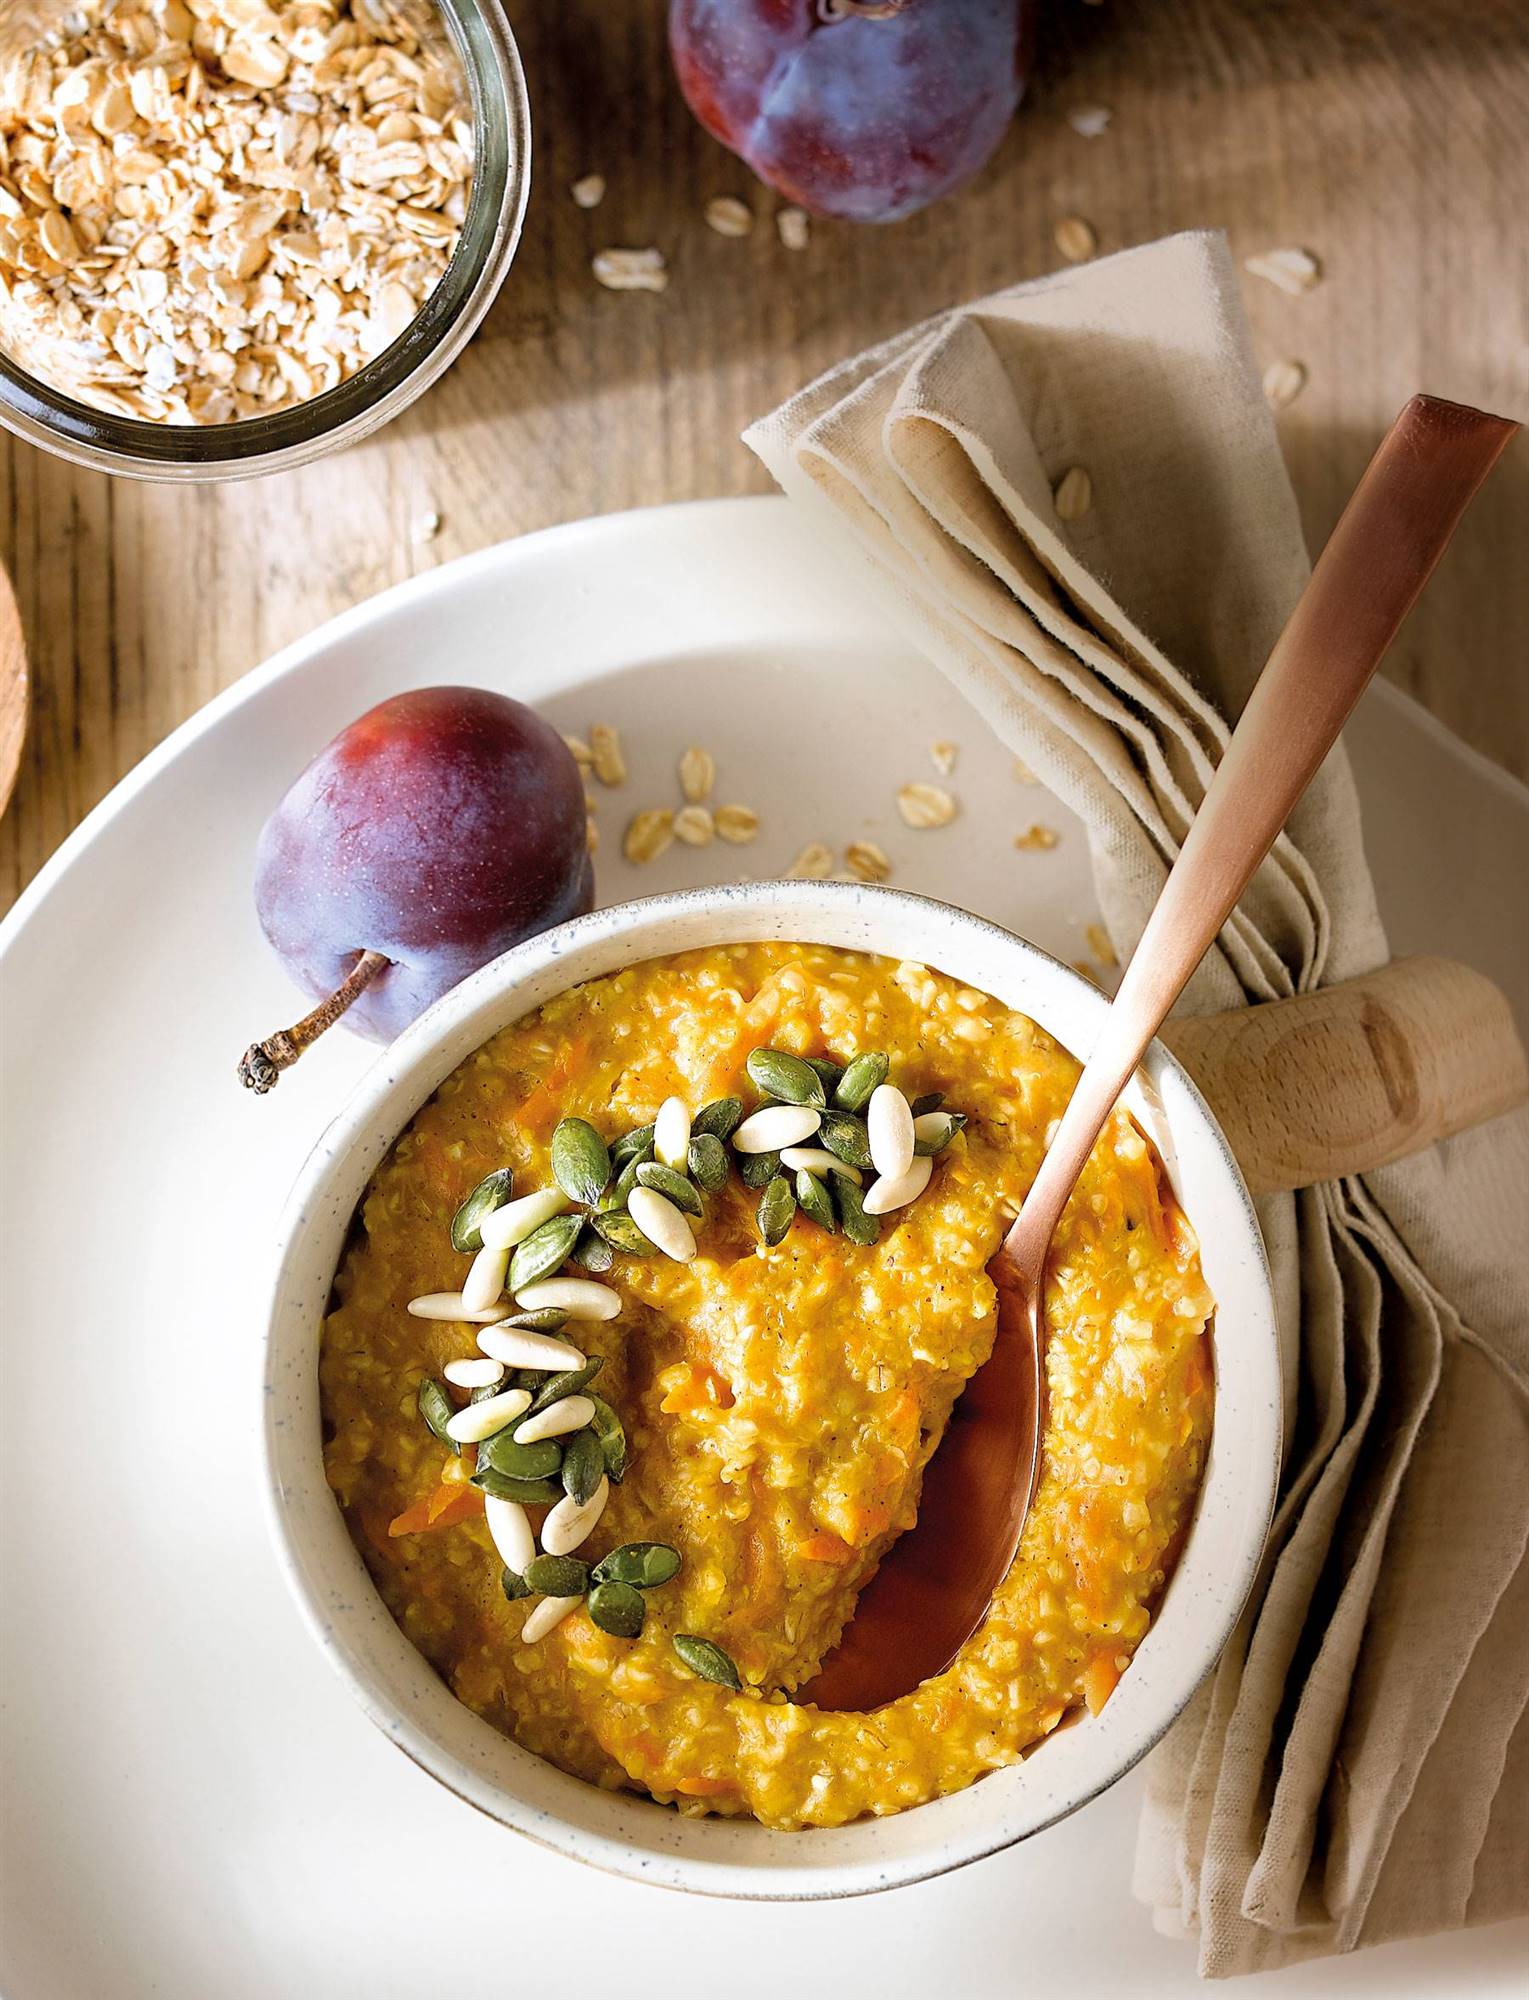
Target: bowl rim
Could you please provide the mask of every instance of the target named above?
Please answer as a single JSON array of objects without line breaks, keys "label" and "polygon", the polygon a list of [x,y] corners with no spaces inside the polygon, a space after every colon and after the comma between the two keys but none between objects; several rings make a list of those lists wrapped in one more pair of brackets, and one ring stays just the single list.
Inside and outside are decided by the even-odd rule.
[{"label": "bowl rim", "polygon": [[[471,1759],[377,1688],[361,1645],[355,1604],[326,1603],[294,1516],[282,1470],[293,1449],[281,1344],[289,1309],[321,1322],[334,1276],[331,1264],[318,1307],[287,1295],[327,1187],[370,1154],[340,1226],[340,1242],[374,1168],[443,1079],[491,1035],[563,991],[616,968],[576,970],[521,1006],[515,997],[566,961],[615,945],[622,967],[696,947],[654,938],[671,921],[698,917],[712,922],[711,947],[791,931],[751,933],[747,922],[828,905],[849,917],[857,905],[916,923],[933,917],[1063,984],[1085,1046],[1109,999],[1077,970],[1004,927],[941,900],[879,885],[771,880],[690,889],[606,906],[523,942],[448,991],[381,1053],[313,1144],[283,1211],[263,1342],[262,1500],[279,1567],[312,1638],[362,1709],[396,1747],[462,1801],[543,1846],[621,1876],[679,1890],[749,1900],[821,1900],[904,1886],[993,1855],[1065,1817],[1118,1781],[1161,1739],[1214,1667],[1247,1605],[1272,1522],[1283,1443],[1281,1372],[1272,1278],[1254,1206],[1225,1137],[1191,1078],[1164,1044],[1154,1042],[1131,1089],[1141,1091],[1172,1178],[1186,1124],[1228,1197],[1241,1253],[1251,1263],[1256,1324],[1237,1340],[1260,1363],[1242,1395],[1266,1408],[1261,1451],[1240,1469],[1247,1488],[1236,1562],[1220,1582],[1214,1616],[1183,1663],[1170,1670],[1172,1697],[1150,1703],[1151,1718],[1084,1789],[1015,1819],[995,1813],[980,1833],[889,1862],[828,1857],[821,1847],[864,1829],[903,1828],[1033,1767],[1031,1758],[907,1811],[834,1829],[775,1830],[749,1819],[687,1819],[637,1793],[609,1792],[569,1776],[505,1738],[461,1703],[388,1614],[324,1480],[315,1422],[305,1471],[310,1479],[315,1465],[328,1519],[321,1533],[342,1536],[370,1614],[459,1720],[525,1765],[526,1789],[567,1798],[571,1811],[595,1797],[619,1821],[652,1814],[702,1833],[721,1853],[715,1858],[687,1854],[643,1817],[640,1837],[580,1827],[554,1804],[536,1803],[489,1771],[488,1745],[474,1742]],[[1215,1460],[1215,1436],[1183,1558],[1132,1661],[1135,1668],[1165,1620],[1195,1543]],[[883,943],[835,946],[939,964],[926,952],[903,954]],[[410,1102],[377,1140],[378,1114],[402,1093]],[[442,1051],[470,1025],[474,1036],[441,1067]],[[770,1859],[733,1853],[744,1845],[780,1844]],[[1164,1088],[1178,1101],[1170,1134],[1161,1101]],[[1076,1731],[1063,1729],[1045,1742],[1053,1756]],[[1218,1340],[1217,1431],[1224,1399]],[[317,1376],[315,1343],[307,1373]]]}]

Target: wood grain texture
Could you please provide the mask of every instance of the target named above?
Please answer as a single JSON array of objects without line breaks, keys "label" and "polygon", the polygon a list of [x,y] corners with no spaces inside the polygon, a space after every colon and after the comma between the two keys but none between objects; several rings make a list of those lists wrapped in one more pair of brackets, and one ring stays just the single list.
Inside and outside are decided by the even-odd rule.
[{"label": "wood grain texture", "polygon": [[[504,292],[470,351],[420,405],[377,439],[302,472],[220,489],[155,488],[108,480],[0,438],[0,550],[13,578],[34,666],[34,719],[15,800],[0,827],[0,905],[8,903],[90,805],[178,722],[258,661],[336,611],[430,564],[549,523],[663,500],[764,490],[767,479],[738,441],[740,429],[826,365],[938,308],[1055,266],[1052,230],[1063,215],[1085,215],[1106,252],[1187,226],[1223,225],[1239,255],[1296,244],[1321,257],[1324,281],[1298,299],[1250,277],[1247,298],[1262,356],[1302,360],[1310,381],[1280,423],[1310,539],[1320,542],[1395,411],[1416,388],[1529,418],[1529,232],[1524,225],[1529,94],[1529,9],[1505,0],[1047,0],[1038,77],[1011,134],[977,184],[954,200],[886,230],[816,223],[806,252],[780,246],[769,193],[693,124],[668,74],[662,0],[509,0],[534,98],[534,187],[525,241]],[[1529,450],[1521,441],[1498,470],[1392,654],[1388,672],[1491,757],[1529,774]],[[674,274],[666,295],[604,292],[589,273],[597,248],[659,244]],[[714,193],[742,194],[762,218],[752,238],[725,241],[702,223],[702,203]],[[1065,119],[1081,103],[1111,107],[1109,131],[1086,140]],[[567,187],[592,170],[610,183],[601,208],[581,212]],[[413,525],[436,509],[441,532],[418,542]]]}]

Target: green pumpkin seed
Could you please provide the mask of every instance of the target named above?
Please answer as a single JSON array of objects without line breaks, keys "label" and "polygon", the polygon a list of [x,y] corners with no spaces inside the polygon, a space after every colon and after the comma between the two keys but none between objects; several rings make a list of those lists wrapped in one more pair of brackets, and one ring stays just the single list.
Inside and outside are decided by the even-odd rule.
[{"label": "green pumpkin seed", "polygon": [[512,1315],[495,1324],[503,1330],[522,1330],[549,1333],[561,1332],[569,1324],[570,1315],[562,1308],[544,1308],[539,1310]]},{"label": "green pumpkin seed", "polygon": [[794,1190],[797,1204],[811,1220],[830,1233],[834,1233],[837,1226],[832,1195],[824,1182],[802,1168],[796,1172]]},{"label": "green pumpkin seed", "polygon": [[698,1217],[703,1214],[703,1204],[698,1192],[684,1175],[656,1161],[641,1164],[636,1171],[639,1184],[661,1194],[684,1213]]},{"label": "green pumpkin seed", "polygon": [[865,1212],[863,1190],[847,1177],[835,1175],[833,1179],[833,1192],[843,1233],[852,1242],[863,1247],[874,1246],[879,1240],[881,1219]]},{"label": "green pumpkin seed", "polygon": [[486,1385],[473,1389],[469,1395],[469,1404],[473,1405],[504,1393],[508,1390],[522,1385],[508,1373],[496,1384]]},{"label": "green pumpkin seed", "polygon": [[761,1153],[738,1155],[736,1161],[741,1178],[745,1186],[756,1191],[764,1189],[780,1172],[781,1160],[779,1150]]},{"label": "green pumpkin seed", "polygon": [[501,1569],[500,1581],[502,1590],[507,1600],[514,1602],[531,1594],[531,1590],[523,1576],[506,1566]]},{"label": "green pumpkin seed", "polygon": [[535,1282],[554,1275],[567,1260],[583,1225],[582,1216],[565,1214],[553,1218],[541,1225],[515,1249],[508,1271],[508,1289],[514,1293]]},{"label": "green pumpkin seed", "polygon": [[823,1107],[827,1100],[823,1081],[806,1061],[792,1053],[771,1049],[759,1049],[750,1053],[745,1064],[748,1075],[762,1093],[781,1102],[797,1105]]},{"label": "green pumpkin seed", "polygon": [[743,1102],[733,1095],[715,1100],[703,1107],[692,1121],[692,1136],[712,1136],[725,1143],[742,1119]]},{"label": "green pumpkin seed", "polygon": [[705,1193],[717,1193],[726,1183],[729,1171],[727,1151],[721,1140],[714,1134],[704,1133],[690,1140],[687,1156],[687,1163],[691,1177]]},{"label": "green pumpkin seed", "polygon": [[453,1248],[462,1253],[475,1253],[482,1249],[481,1222],[489,1214],[509,1201],[512,1189],[512,1171],[508,1168],[501,1168],[485,1177],[458,1207],[452,1221],[450,1233]]},{"label": "green pumpkin seed", "polygon": [[910,1102],[910,1110],[914,1119],[939,1109],[944,1101],[944,1094],[938,1091],[922,1094]]},{"label": "green pumpkin seed", "polygon": [[610,1404],[598,1395],[590,1394],[590,1400],[594,1405],[594,1414],[590,1425],[599,1440],[604,1458],[605,1471],[612,1483],[620,1484],[626,1471],[628,1456],[625,1432],[620,1418]]},{"label": "green pumpkin seed", "polygon": [[605,1364],[604,1356],[595,1356],[578,1367],[549,1377],[543,1372],[535,1374],[533,1399],[525,1415],[532,1415],[570,1395],[581,1392],[600,1372]]},{"label": "green pumpkin seed", "polygon": [[547,1596],[583,1596],[587,1588],[590,1571],[587,1563],[575,1557],[541,1554],[528,1564],[524,1574],[525,1580],[532,1590]]},{"label": "green pumpkin seed", "polygon": [[628,1133],[616,1142],[611,1153],[613,1169],[618,1173],[633,1162],[653,1157],[655,1125],[649,1123]]},{"label": "green pumpkin seed", "polygon": [[564,1496],[560,1482],[547,1478],[530,1480],[499,1472],[489,1465],[474,1471],[471,1483],[489,1496],[512,1501],[524,1506],[552,1506]]},{"label": "green pumpkin seed", "polygon": [[604,1455],[599,1439],[591,1429],[584,1429],[569,1439],[562,1455],[561,1476],[565,1491],[581,1506],[591,1498],[605,1473]]},{"label": "green pumpkin seed", "polygon": [[707,1639],[691,1634],[676,1634],[672,1642],[674,1650],[683,1663],[700,1678],[741,1692],[742,1681],[735,1663],[723,1649]]},{"label": "green pumpkin seed", "polygon": [[618,1212],[626,1207],[631,1191],[637,1184],[637,1171],[644,1160],[634,1157],[627,1160],[601,1198],[597,1206],[596,1221],[599,1214]]},{"label": "green pumpkin seed", "polygon": [[619,1582],[641,1590],[657,1587],[672,1579],[681,1568],[681,1557],[672,1546],[658,1542],[638,1542],[621,1546],[610,1552],[596,1564],[592,1573],[595,1583]]},{"label": "green pumpkin seed", "polygon": [[656,1248],[641,1230],[629,1214],[623,1211],[597,1215],[594,1219],[594,1226],[604,1240],[615,1250],[630,1256],[648,1256],[656,1254]]},{"label": "green pumpkin seed", "polygon": [[846,1163],[867,1171],[873,1165],[865,1121],[848,1113],[830,1110],[824,1113],[816,1139],[823,1148]]},{"label": "green pumpkin seed", "polygon": [[855,1056],[847,1066],[833,1093],[833,1103],[839,1110],[856,1113],[864,1109],[874,1091],[886,1080],[890,1067],[889,1058],[883,1052],[865,1052]]},{"label": "green pumpkin seed", "polygon": [[596,1202],[611,1178],[612,1166],[610,1152],[600,1135],[588,1121],[575,1117],[565,1117],[559,1121],[551,1140],[550,1161],[554,1178],[571,1201],[588,1206]]},{"label": "green pumpkin seed", "polygon": [[560,1440],[548,1439],[526,1444],[515,1442],[511,1424],[478,1445],[477,1470],[487,1469],[520,1480],[551,1480],[559,1474],[564,1455]]},{"label": "green pumpkin seed", "polygon": [[632,1639],[640,1635],[646,1618],[646,1605],[639,1591],[618,1580],[598,1583],[590,1593],[587,1608],[591,1620],[602,1630],[613,1636]]},{"label": "green pumpkin seed", "polygon": [[586,1226],[580,1233],[572,1253],[572,1261],[589,1274],[599,1276],[607,1273],[614,1267],[614,1251],[609,1241],[592,1226]]},{"label": "green pumpkin seed", "polygon": [[790,1230],[796,1211],[796,1202],[789,1182],[784,1175],[777,1174],[765,1189],[758,1206],[757,1221],[764,1243],[768,1246],[778,1245]]},{"label": "green pumpkin seed", "polygon": [[843,1066],[830,1059],[818,1057],[803,1058],[823,1083],[825,1091],[830,1098],[842,1079],[844,1072]]},{"label": "green pumpkin seed", "polygon": [[932,1139],[917,1139],[915,1146],[915,1156],[932,1156],[940,1152],[967,1123],[966,1115],[958,1113],[943,1113],[944,1122],[941,1131]]},{"label": "green pumpkin seed", "polygon": [[446,1426],[455,1412],[455,1408],[441,1383],[431,1376],[423,1376],[418,1384],[417,1405],[420,1414],[430,1431],[456,1455],[460,1455],[460,1446],[449,1436]]}]

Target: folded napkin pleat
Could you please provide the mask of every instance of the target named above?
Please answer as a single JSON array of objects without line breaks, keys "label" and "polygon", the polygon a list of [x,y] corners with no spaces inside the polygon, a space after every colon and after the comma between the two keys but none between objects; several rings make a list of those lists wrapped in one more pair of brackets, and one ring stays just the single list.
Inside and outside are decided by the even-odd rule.
[{"label": "folded napkin pleat", "polygon": [[[1249,1604],[1219,1663],[1150,1761],[1134,1881],[1163,1933],[1197,1938],[1202,1972],[1231,1974],[1529,1910],[1529,1258],[1521,1205],[1529,1179],[1529,1116],[1515,1113],[1372,1175],[1259,1202],[1276,1294],[1284,1374],[1286,1451],[1277,1516]],[[1101,911],[1119,947],[1134,946],[1248,694],[1308,573],[1299,520],[1255,367],[1232,262],[1219,236],[1195,233],[1064,272],[928,321],[831,371],[748,433],[748,441],[822,533],[858,551],[872,593],[1010,747],[1085,822]],[[1364,858],[1356,793],[1341,749],[1328,760],[1184,996],[1191,1013],[1280,998],[1374,969],[1389,956]]]}]

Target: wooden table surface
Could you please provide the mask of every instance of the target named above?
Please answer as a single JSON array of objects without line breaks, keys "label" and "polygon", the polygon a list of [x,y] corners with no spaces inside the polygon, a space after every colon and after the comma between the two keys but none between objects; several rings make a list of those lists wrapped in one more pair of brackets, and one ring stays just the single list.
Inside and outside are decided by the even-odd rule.
[{"label": "wooden table surface", "polygon": [[[979,181],[957,198],[889,229],[815,223],[806,251],[786,251],[770,221],[775,199],[693,124],[668,73],[661,0],[508,0],[533,93],[535,181],[525,239],[505,290],[470,351],[421,403],[377,439],[303,471],[223,488],[162,488],[105,479],[0,436],[0,552],[12,575],[31,650],[36,705],[19,787],[0,827],[0,907],[6,906],[82,815],[171,728],[261,659],[337,611],[426,566],[543,525],[663,500],[764,490],[768,480],[737,440],[741,427],[828,364],[940,307],[1052,268],[1057,220],[1085,216],[1106,252],[1188,226],[1225,226],[1239,256],[1293,244],[1321,258],[1322,283],[1299,298],[1250,277],[1247,296],[1261,355],[1302,361],[1309,381],[1280,423],[1310,539],[1320,541],[1391,416],[1418,387],[1529,418],[1529,8],[1503,0],[1043,0],[1039,71],[1011,134]],[[1491,758],[1529,775],[1529,443],[1519,441],[1480,500],[1389,662],[1389,673]],[[664,296],[603,291],[588,262],[602,246],[654,244],[667,254],[673,278]],[[725,241],[702,222],[704,200],[739,193],[762,218],[750,239]],[[1082,104],[1112,109],[1104,136],[1080,137],[1065,115]],[[596,171],[610,190],[593,213],[574,206],[569,183]],[[428,660],[421,677],[449,675],[450,661]]]}]

